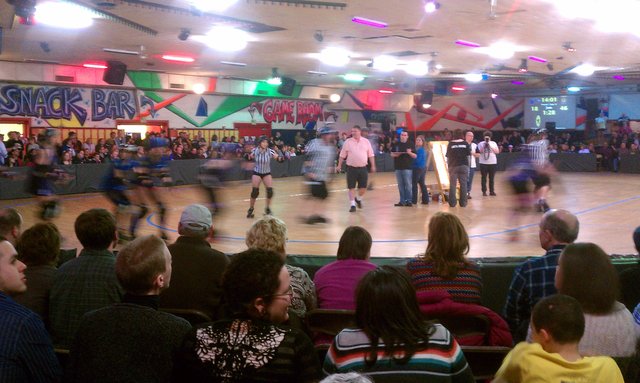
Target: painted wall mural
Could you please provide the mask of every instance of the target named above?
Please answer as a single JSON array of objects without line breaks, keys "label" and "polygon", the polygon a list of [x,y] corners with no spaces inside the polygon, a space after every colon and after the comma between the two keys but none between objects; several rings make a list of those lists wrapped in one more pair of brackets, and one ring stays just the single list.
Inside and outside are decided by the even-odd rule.
[{"label": "painted wall mural", "polygon": [[136,114],[137,109],[134,92],[129,90],[98,88],[83,88],[63,86],[47,86],[12,84],[0,84],[0,116],[15,117],[30,117],[32,127],[114,127],[116,119],[132,119]]}]

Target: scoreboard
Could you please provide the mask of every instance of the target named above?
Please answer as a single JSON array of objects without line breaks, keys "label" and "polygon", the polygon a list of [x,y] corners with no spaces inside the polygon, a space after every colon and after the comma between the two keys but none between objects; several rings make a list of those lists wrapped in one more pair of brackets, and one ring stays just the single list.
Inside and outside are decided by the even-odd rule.
[{"label": "scoreboard", "polygon": [[547,122],[554,122],[557,130],[568,129],[574,129],[576,116],[576,100],[574,96],[559,95],[561,96],[553,96],[531,97],[526,99],[524,118],[525,128],[532,129],[537,129],[544,128]]}]

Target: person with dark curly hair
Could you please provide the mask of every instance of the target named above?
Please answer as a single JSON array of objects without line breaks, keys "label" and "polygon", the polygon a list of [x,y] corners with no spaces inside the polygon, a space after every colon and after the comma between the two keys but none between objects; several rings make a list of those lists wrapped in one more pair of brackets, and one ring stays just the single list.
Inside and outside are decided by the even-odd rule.
[{"label": "person with dark curly hair", "polygon": [[48,326],[49,295],[53,283],[60,251],[61,235],[55,224],[51,223],[38,223],[22,233],[17,242],[16,249],[18,253],[18,257],[27,267],[25,274],[28,285],[27,291],[14,297],[14,300],[40,315],[44,323]]},{"label": "person with dark curly hair", "polygon": [[424,321],[417,302],[416,293],[407,275],[402,270],[389,266],[382,266],[366,275],[360,282],[356,291],[356,323],[358,328],[345,329],[337,335],[327,354],[323,367],[324,373],[362,372],[375,379],[376,383],[393,382],[475,382],[473,376],[461,348],[450,333],[444,326]]},{"label": "person with dark curly hair", "polygon": [[252,248],[233,256],[223,278],[223,299],[230,318],[196,326],[186,339],[176,365],[180,367],[175,373],[181,381],[196,382],[315,382],[320,376],[320,368],[317,356],[310,339],[300,330],[282,325],[289,318],[288,311],[293,293],[291,288],[289,274],[280,255],[271,251]]}]

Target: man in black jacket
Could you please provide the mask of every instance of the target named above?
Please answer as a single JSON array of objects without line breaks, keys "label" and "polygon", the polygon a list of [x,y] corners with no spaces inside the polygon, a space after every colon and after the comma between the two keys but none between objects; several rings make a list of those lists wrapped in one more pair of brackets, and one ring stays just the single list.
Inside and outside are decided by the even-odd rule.
[{"label": "man in black jacket", "polygon": [[464,140],[462,130],[456,129],[453,135],[453,139],[449,142],[446,154],[448,165],[450,185],[449,194],[449,205],[454,208],[457,204],[456,193],[456,186],[459,181],[460,187],[460,206],[464,208],[467,204],[467,183],[469,175],[469,157],[471,152],[470,145]]},{"label": "man in black jacket", "polygon": [[181,216],[178,231],[180,236],[175,243],[169,246],[169,250],[173,258],[173,266],[172,286],[160,294],[160,307],[165,308],[195,309],[203,312],[213,319],[217,319],[221,293],[221,287],[222,275],[230,261],[225,254],[212,248],[207,241],[213,230],[211,213],[204,205],[195,204],[186,207]]}]

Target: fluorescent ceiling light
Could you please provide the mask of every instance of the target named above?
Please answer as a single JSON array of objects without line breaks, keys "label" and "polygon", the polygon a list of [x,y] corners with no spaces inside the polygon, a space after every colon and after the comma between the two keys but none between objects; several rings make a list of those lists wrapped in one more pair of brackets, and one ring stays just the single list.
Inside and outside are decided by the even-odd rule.
[{"label": "fluorescent ceiling light", "polygon": [[271,85],[281,85],[282,83],[281,77],[270,77],[266,82]]},{"label": "fluorescent ceiling light", "polygon": [[107,65],[96,63],[85,63],[84,62],[83,67],[87,68],[98,69],[106,69],[107,67]]},{"label": "fluorescent ceiling light", "polygon": [[321,71],[316,71],[310,70],[306,72],[309,74],[321,76],[327,75],[329,73]]},{"label": "fluorescent ceiling light", "polygon": [[464,75],[465,80],[471,82],[479,82],[483,80],[483,75],[478,73],[469,73]]},{"label": "fluorescent ceiling light", "polygon": [[132,55],[139,55],[139,52],[135,51],[126,50],[110,48],[103,48],[104,53],[105,52],[121,54]]},{"label": "fluorescent ceiling light", "polygon": [[93,18],[99,17],[87,8],[68,2],[46,2],[36,5],[36,10],[34,16],[38,23],[55,27],[69,29],[80,29],[90,27],[93,23]]},{"label": "fluorescent ceiling light", "polygon": [[391,94],[395,93],[391,90],[385,89],[382,89],[378,90],[379,93],[384,94]]},{"label": "fluorescent ceiling light", "polygon": [[475,48],[480,47],[480,44],[474,42],[463,40],[456,40],[456,44],[463,46]]},{"label": "fluorescent ceiling light", "polygon": [[239,0],[190,0],[190,4],[195,8],[203,12],[207,12],[211,11],[218,12],[224,11],[236,3]]},{"label": "fluorescent ceiling light", "polygon": [[534,61],[542,63],[546,63],[547,61],[547,60],[541,57],[535,56],[528,56],[528,59]]},{"label": "fluorescent ceiling light", "polygon": [[569,87],[568,86],[567,91],[572,92],[578,92],[582,89],[579,87],[571,86],[573,87]]},{"label": "fluorescent ceiling light", "polygon": [[373,68],[380,71],[385,72],[389,72],[395,70],[397,66],[397,61],[394,57],[386,55],[381,55],[373,58]]},{"label": "fluorescent ceiling light", "polygon": [[575,73],[581,76],[590,76],[594,73],[596,69],[593,65],[589,64],[582,64],[578,66],[571,70],[571,72]]},{"label": "fluorescent ceiling light", "polygon": [[349,52],[341,48],[331,48],[331,47],[323,50],[320,55],[319,59],[325,64],[331,66],[341,67],[347,65],[350,60]]},{"label": "fluorescent ceiling light", "polygon": [[186,56],[168,55],[162,55],[161,58],[168,61],[178,62],[187,63],[191,63],[195,61],[195,58]]},{"label": "fluorescent ceiling light", "polygon": [[389,25],[386,23],[381,21],[373,20],[362,17],[361,17],[356,16],[352,18],[352,22],[358,23],[364,25],[373,27],[378,28],[385,28]]},{"label": "fluorescent ceiling light", "polygon": [[407,73],[413,76],[424,76],[429,72],[429,68],[427,63],[422,61],[411,61],[413,62],[409,62],[405,68],[406,73]]},{"label": "fluorescent ceiling light", "polygon": [[360,74],[350,73],[348,73],[344,75],[344,79],[345,81],[354,82],[362,82],[365,78],[365,76]]},{"label": "fluorescent ceiling light", "polygon": [[205,35],[201,35],[191,36],[190,39],[200,42],[217,51],[230,52],[241,51],[247,46],[249,39],[249,35],[243,31],[235,28],[223,26],[215,26]]},{"label": "fluorescent ceiling light", "polygon": [[248,64],[245,63],[237,62],[224,61],[220,61],[221,64],[233,66],[244,67]]},{"label": "fluorescent ceiling light", "polygon": [[498,42],[486,47],[481,47],[477,49],[476,48],[476,52],[484,53],[494,58],[499,59],[510,59],[514,54],[516,50],[515,46],[511,44],[503,42]]}]

